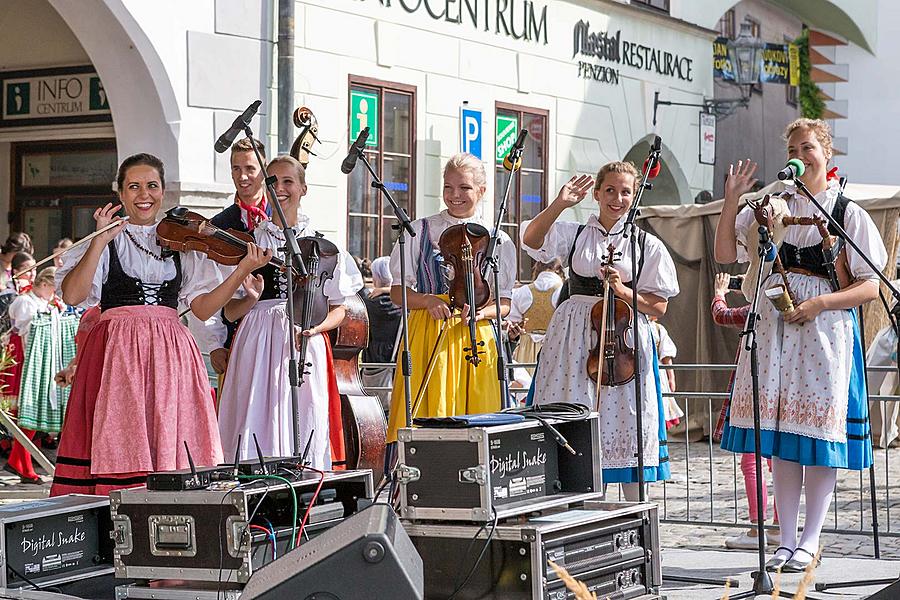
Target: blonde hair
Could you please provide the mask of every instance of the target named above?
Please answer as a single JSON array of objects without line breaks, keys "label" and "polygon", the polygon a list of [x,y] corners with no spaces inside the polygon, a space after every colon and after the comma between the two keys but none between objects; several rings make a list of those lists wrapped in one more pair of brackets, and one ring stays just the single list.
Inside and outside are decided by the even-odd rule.
[{"label": "blonde hair", "polygon": [[51,266],[43,269],[38,273],[31,285],[35,286],[43,284],[49,284],[55,287],[55,279],[56,267]]},{"label": "blonde hair", "polygon": [[636,191],[639,181],[640,176],[638,170],[632,162],[628,161],[613,161],[602,166],[598,172],[595,180],[594,191],[599,190],[602,186],[605,176],[610,173],[627,174],[631,175],[634,179],[634,190]]},{"label": "blonde hair", "polygon": [[787,143],[792,135],[799,129],[811,130],[822,147],[827,158],[833,157],[832,133],[830,127],[826,121],[820,119],[798,118],[786,126],[783,136],[783,140]]},{"label": "blonde hair", "polygon": [[268,169],[277,164],[287,164],[293,166],[296,170],[300,184],[306,184],[305,173],[305,167],[296,159],[292,156],[284,154],[286,155],[280,155],[274,158],[268,163]]},{"label": "blonde hair", "polygon": [[448,172],[452,170],[462,172],[467,172],[471,173],[474,183],[478,186],[483,187],[487,185],[487,179],[483,163],[480,159],[469,153],[458,153],[450,158],[444,166],[443,174],[445,178]]}]

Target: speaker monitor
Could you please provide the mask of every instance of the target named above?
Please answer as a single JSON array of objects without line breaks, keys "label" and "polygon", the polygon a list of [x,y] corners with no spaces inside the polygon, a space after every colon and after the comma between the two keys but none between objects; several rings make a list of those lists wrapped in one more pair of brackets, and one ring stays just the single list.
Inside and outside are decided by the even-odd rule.
[{"label": "speaker monitor", "polygon": [[250,578],[242,594],[242,600],[358,600],[364,598],[374,600],[421,600],[424,595],[424,580],[422,560],[391,507],[383,504],[375,504],[349,518],[261,569]]}]

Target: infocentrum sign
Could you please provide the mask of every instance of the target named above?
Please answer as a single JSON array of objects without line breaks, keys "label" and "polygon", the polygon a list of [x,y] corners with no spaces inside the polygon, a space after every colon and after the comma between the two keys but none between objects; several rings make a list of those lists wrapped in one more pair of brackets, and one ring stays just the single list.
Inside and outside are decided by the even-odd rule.
[{"label": "infocentrum sign", "polygon": [[0,84],[2,91],[2,100],[0,116],[0,127],[111,121],[111,113],[106,91],[98,75],[91,66],[0,73]]},{"label": "infocentrum sign", "polygon": [[385,7],[399,8],[409,14],[423,13],[434,20],[463,25],[519,40],[548,43],[547,6],[540,4],[535,0],[362,0],[378,3]]}]

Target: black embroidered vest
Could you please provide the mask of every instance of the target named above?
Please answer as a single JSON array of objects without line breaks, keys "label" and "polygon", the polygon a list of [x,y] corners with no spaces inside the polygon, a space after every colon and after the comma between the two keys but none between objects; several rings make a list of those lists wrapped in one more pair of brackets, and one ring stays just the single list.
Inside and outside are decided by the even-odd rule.
[{"label": "black embroidered vest", "polygon": [[[587,225],[581,224],[578,229],[567,259],[569,267],[569,277],[565,283],[558,299],[557,306],[573,295],[580,295],[599,296],[603,290],[603,280],[598,277],[582,276],[575,272],[572,263],[577,240]],[[638,266],[635,279],[639,278],[643,268],[644,260],[644,246],[646,234],[643,230],[637,229],[639,253]],[[626,282],[625,286],[632,287],[632,282]]]},{"label": "black embroidered vest", "polygon": [[177,309],[179,292],[182,286],[182,270],[180,258],[180,253],[175,252],[173,258],[177,272],[174,278],[159,284],[148,284],[126,274],[123,269],[113,240],[108,244],[109,256],[109,270],[106,281],[102,287],[100,303],[100,311],[126,306],[157,305]]},{"label": "black embroidered vest", "polygon": [[[832,262],[825,256],[821,244],[799,248],[784,241],[779,250],[779,255],[784,269],[795,268],[801,268],[827,279],[831,279],[827,265]],[[831,212],[832,217],[843,227],[846,208],[851,201],[840,193]],[[831,235],[838,235],[836,231],[829,222],[828,230]]]}]

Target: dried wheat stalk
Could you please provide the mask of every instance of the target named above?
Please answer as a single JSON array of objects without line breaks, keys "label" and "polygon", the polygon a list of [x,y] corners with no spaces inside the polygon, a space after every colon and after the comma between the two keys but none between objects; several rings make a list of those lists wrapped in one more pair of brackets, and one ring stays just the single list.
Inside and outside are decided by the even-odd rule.
[{"label": "dried wheat stalk", "polygon": [[584,583],[577,580],[569,574],[565,568],[561,567],[552,561],[548,561],[549,564],[564,583],[569,590],[575,593],[575,600],[598,600],[596,594],[589,591]]}]

